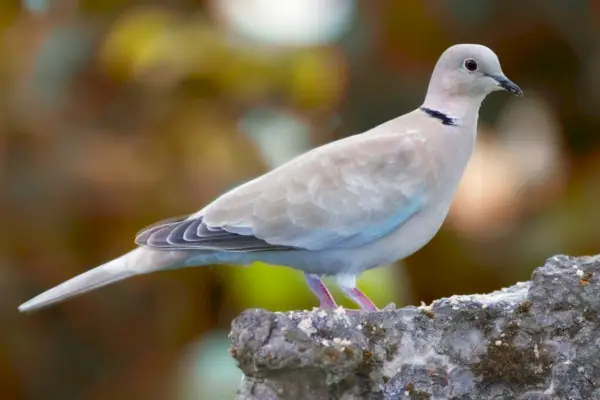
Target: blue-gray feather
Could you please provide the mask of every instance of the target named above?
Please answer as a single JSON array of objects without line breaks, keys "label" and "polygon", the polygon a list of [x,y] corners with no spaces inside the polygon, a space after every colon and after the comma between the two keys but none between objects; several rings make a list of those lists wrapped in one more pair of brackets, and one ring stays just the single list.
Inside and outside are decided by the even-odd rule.
[{"label": "blue-gray feather", "polygon": [[426,152],[418,152],[423,143],[422,137],[418,134],[394,135],[382,135],[378,137],[353,138],[345,143],[338,142],[338,147],[346,147],[345,151],[327,151],[327,146],[298,159],[276,171],[234,189],[216,200],[199,213],[177,221],[167,220],[162,224],[156,224],[141,232],[136,239],[137,244],[155,248],[177,250],[205,250],[243,252],[263,252],[303,250],[314,251],[360,247],[376,241],[398,229],[425,206],[428,200],[428,185],[435,181],[428,173],[430,169]]}]

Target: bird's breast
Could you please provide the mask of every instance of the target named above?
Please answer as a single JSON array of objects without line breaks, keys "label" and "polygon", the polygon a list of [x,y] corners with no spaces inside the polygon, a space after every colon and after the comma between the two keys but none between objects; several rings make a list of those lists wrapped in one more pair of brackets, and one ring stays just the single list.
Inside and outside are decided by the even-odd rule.
[{"label": "bird's breast", "polygon": [[449,201],[459,184],[472,153],[474,145],[472,138],[467,135],[456,132],[449,132],[446,134],[435,138],[429,145],[433,175],[436,182],[435,186],[437,190],[437,199],[443,198]]}]

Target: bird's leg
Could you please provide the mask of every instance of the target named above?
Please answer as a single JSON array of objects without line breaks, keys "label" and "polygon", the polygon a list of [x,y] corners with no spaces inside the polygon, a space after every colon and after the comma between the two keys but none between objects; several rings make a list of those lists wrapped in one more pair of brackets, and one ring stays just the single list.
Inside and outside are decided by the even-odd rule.
[{"label": "bird's leg", "polygon": [[369,312],[373,312],[379,310],[375,304],[361,291],[356,287],[356,276],[354,275],[341,274],[336,276],[337,283],[340,288],[348,298],[349,298],[359,306],[362,311]]},{"label": "bird's leg", "polygon": [[330,309],[337,308],[337,304],[328,289],[322,281],[321,278],[316,275],[312,274],[305,274],[305,278],[309,286],[312,291],[318,298],[320,302],[320,308]]}]

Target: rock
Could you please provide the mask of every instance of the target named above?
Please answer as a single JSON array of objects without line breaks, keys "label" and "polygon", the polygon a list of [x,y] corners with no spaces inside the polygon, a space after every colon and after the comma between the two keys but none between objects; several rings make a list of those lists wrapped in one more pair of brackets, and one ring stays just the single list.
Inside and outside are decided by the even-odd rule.
[{"label": "rock", "polygon": [[388,309],[373,313],[360,313],[342,309],[276,313],[258,309],[247,310],[234,320],[231,334],[232,342],[231,353],[245,375],[238,393],[238,399],[278,399],[479,399],[600,399],[600,256],[578,258],[555,255],[534,272],[531,281],[485,295],[454,296],[435,301],[429,306]]}]

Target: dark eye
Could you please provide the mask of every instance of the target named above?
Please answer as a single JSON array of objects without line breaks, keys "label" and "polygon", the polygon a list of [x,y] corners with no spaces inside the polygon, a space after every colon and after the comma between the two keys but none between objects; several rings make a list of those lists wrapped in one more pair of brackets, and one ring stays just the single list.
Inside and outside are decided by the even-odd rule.
[{"label": "dark eye", "polygon": [[477,62],[475,60],[471,59],[467,59],[464,63],[465,67],[468,71],[473,72],[477,70],[478,66]]}]

